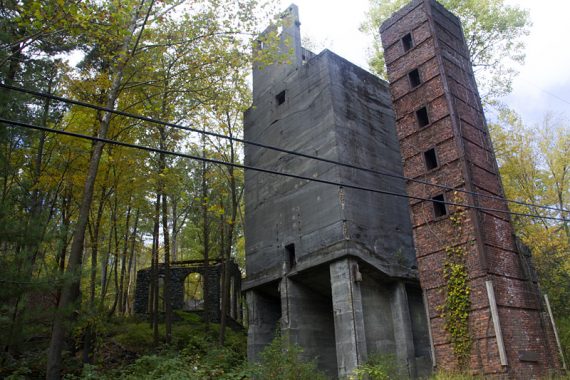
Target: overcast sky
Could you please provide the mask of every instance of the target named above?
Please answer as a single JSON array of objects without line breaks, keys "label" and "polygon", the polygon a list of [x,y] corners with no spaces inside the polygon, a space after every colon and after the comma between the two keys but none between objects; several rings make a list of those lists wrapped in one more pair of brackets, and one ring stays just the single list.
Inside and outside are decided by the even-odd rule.
[{"label": "overcast sky", "polygon": [[[554,112],[570,119],[570,50],[567,38],[570,36],[570,23],[567,18],[570,13],[570,0],[508,0],[508,2],[529,10],[532,23],[531,32],[526,41],[526,64],[520,68],[520,74],[515,80],[513,93],[502,101],[519,113],[527,124],[539,123],[546,112]],[[299,6],[301,26],[301,33],[350,61],[366,69],[371,42],[369,37],[358,30],[368,8],[368,0],[281,0],[281,9],[285,9],[292,1]]]}]

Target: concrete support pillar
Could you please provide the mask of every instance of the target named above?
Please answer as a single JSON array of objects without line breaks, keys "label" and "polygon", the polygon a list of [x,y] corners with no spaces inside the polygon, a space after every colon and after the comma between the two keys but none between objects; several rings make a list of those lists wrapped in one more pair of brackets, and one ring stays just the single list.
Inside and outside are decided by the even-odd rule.
[{"label": "concrete support pillar", "polygon": [[330,271],[332,298],[336,346],[338,374],[339,378],[347,377],[356,367],[366,361],[367,357],[362,301],[360,286],[360,275],[357,262],[354,259],[346,258],[330,264]]},{"label": "concrete support pillar", "polygon": [[290,316],[289,283],[289,279],[286,277],[282,277],[279,286],[279,291],[281,299],[281,323],[280,326],[282,335],[290,334],[291,324]]},{"label": "concrete support pillar", "polygon": [[268,297],[257,291],[252,290],[246,292],[246,300],[248,308],[248,317],[249,323],[247,341],[247,353],[249,361],[257,361],[259,354],[267,344],[269,344],[274,338],[280,316],[280,310],[279,299]]},{"label": "concrete support pillar", "polygon": [[392,312],[394,331],[394,335],[396,337],[396,356],[401,368],[405,368],[409,377],[416,378],[417,374],[415,359],[415,353],[413,337],[412,324],[409,308],[405,284],[402,282],[397,282],[393,288],[391,300],[392,306]]},{"label": "concrete support pillar", "polygon": [[332,378],[337,378],[337,365],[334,335],[334,324],[331,299],[317,292],[307,285],[287,277],[283,277],[280,286],[282,319],[281,320],[281,327],[283,335],[288,337],[291,343],[297,344],[303,348],[302,358],[306,360],[316,360],[318,367],[323,370]]}]

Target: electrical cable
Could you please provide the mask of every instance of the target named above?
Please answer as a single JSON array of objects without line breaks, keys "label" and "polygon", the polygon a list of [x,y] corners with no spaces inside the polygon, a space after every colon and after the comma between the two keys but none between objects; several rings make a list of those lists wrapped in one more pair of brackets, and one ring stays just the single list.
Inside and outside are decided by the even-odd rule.
[{"label": "electrical cable", "polygon": [[7,124],[24,128],[37,130],[64,135],[87,140],[100,142],[142,150],[155,153],[161,153],[194,160],[233,167],[246,170],[250,170],[264,173],[331,185],[358,190],[367,191],[380,194],[422,201],[436,202],[440,204],[476,209],[482,211],[499,213],[520,216],[546,219],[566,222],[570,222],[570,219],[515,212],[477,206],[460,203],[445,201],[435,201],[432,199],[414,196],[349,184],[345,184],[338,182],[271,170],[248,165],[240,164],[177,152],[130,143],[123,142],[105,138],[90,136],[72,132],[43,127],[21,122],[8,120],[0,117],[0,123]]},{"label": "electrical cable", "polygon": [[400,175],[368,168],[361,167],[350,164],[315,156],[289,150],[265,144],[225,135],[217,133],[180,125],[122,111],[110,109],[105,107],[58,96],[43,92],[4,84],[0,82],[0,87],[62,102],[76,105],[100,111],[107,112],[126,117],[187,131],[211,136],[275,151],[323,162],[363,171],[378,175],[404,180],[448,190],[456,191],[470,195],[484,198],[497,200],[520,205],[560,212],[569,212],[568,210],[556,208],[556,207],[540,205],[514,200],[508,199],[498,196],[483,194],[463,189],[458,189],[444,185],[436,184],[421,180]]},{"label": "electrical cable", "polygon": [[530,82],[527,80],[520,78],[519,79],[528,84],[538,89],[544,93],[556,99],[569,105],[570,105],[570,101],[567,100],[563,98],[540,87],[535,84]]}]

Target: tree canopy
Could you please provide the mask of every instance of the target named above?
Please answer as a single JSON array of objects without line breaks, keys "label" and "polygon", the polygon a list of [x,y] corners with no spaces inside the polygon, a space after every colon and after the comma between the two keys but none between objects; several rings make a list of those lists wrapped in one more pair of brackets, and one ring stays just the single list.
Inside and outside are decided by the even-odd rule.
[{"label": "tree canopy", "polygon": [[[440,3],[460,18],[462,23],[467,44],[483,101],[491,101],[510,92],[513,78],[517,75],[516,67],[524,63],[525,56],[524,49],[524,37],[528,35],[531,24],[528,12],[517,6],[509,5],[503,0],[441,0]],[[370,6],[366,20],[360,28],[373,36],[372,56],[369,61],[372,71],[382,77],[386,77],[383,51],[378,31],[381,24],[397,10],[406,4],[409,0],[370,0]]]},{"label": "tree canopy", "polygon": [[543,217],[570,218],[570,200],[570,125],[566,119],[549,114],[545,115],[541,125],[527,126],[514,111],[502,110],[498,122],[490,125],[506,197],[523,203],[549,207],[549,209],[519,204],[510,204],[511,211],[542,216],[534,217],[513,216],[513,220],[518,236],[531,248],[543,290],[549,295],[556,315],[565,316],[570,315],[570,235],[569,222],[547,219]]},{"label": "tree canopy", "polygon": [[[241,146],[227,140],[189,132],[186,127],[238,137],[242,134],[242,113],[250,104],[248,77],[252,63],[251,45],[266,21],[266,7],[255,0],[228,1],[136,0],[38,1],[4,1],[0,5],[0,79],[3,84],[60,96],[95,105],[97,109],[4,89],[1,93],[0,116],[8,121],[0,125],[0,273],[8,285],[1,296],[0,340],[2,344],[2,365],[11,357],[20,356],[32,325],[51,325],[51,341],[47,361],[47,378],[60,379],[70,347],[81,347],[83,362],[93,362],[101,324],[107,317],[130,315],[137,267],[166,265],[175,260],[207,258],[243,260],[242,201],[243,175],[232,168],[193,161],[168,154],[174,152],[237,163],[242,159]],[[153,148],[161,152],[146,151],[50,133],[52,129]],[[153,325],[155,343],[161,339],[158,326],[159,275],[153,277]],[[105,110],[116,110],[182,126],[177,128],[119,115]],[[171,335],[169,302],[165,300],[166,314],[165,341],[169,342]],[[14,123],[28,123],[47,130],[35,131]],[[77,65],[70,63],[69,56],[80,57]],[[226,291],[221,306],[228,308]],[[223,325],[218,338],[224,342]],[[221,287],[230,287],[225,277]],[[168,276],[163,283],[167,293]]]}]

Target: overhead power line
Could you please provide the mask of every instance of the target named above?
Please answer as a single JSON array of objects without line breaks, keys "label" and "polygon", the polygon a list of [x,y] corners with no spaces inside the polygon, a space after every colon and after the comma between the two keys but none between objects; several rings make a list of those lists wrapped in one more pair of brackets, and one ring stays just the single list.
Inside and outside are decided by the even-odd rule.
[{"label": "overhead power line", "polygon": [[137,149],[155,153],[161,153],[174,156],[221,165],[230,166],[241,169],[249,170],[308,181],[358,190],[373,192],[374,193],[422,201],[435,202],[452,206],[469,208],[489,212],[528,217],[547,219],[566,222],[570,222],[570,219],[515,212],[477,206],[461,203],[445,201],[435,201],[431,199],[383,190],[337,182],[323,179],[276,171],[248,165],[240,164],[188,154],[182,153],[130,143],[123,142],[105,138],[84,135],[78,133],[54,129],[6,119],[0,117],[0,123],[31,129],[54,133],[92,141],[97,141],[114,145]]},{"label": "overhead power line", "polygon": [[535,84],[528,81],[529,80],[521,79],[524,82],[538,89],[544,93],[556,99],[569,105],[570,105],[570,101],[567,100],[559,96],[540,87]]},{"label": "overhead power line", "polygon": [[358,166],[338,161],[315,156],[278,147],[270,145],[247,140],[214,132],[207,131],[181,125],[121,111],[107,108],[89,103],[62,97],[39,91],[4,84],[0,82],[0,87],[62,102],[76,105],[139,120],[200,134],[224,139],[244,144],[258,147],[323,162],[348,168],[367,172],[378,175],[409,181],[446,190],[456,191],[478,197],[503,201],[514,204],[560,212],[569,212],[567,210],[554,207],[535,204],[509,199],[503,197],[485,194],[434,183],[388,172]]}]

